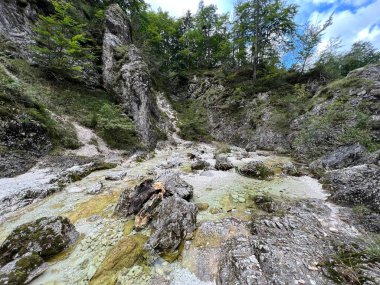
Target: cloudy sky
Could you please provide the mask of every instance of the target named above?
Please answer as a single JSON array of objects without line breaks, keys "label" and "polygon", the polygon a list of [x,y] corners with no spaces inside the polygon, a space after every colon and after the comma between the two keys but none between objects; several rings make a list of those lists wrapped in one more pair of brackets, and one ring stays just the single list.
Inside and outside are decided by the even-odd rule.
[{"label": "cloudy sky", "polygon": [[[331,13],[335,12],[334,16],[333,25],[327,29],[322,43],[321,48],[327,43],[329,38],[341,36],[343,47],[346,50],[354,41],[361,40],[371,41],[376,48],[380,49],[380,0],[288,0],[289,3],[296,3],[299,7],[299,13],[296,19],[299,24],[303,23],[308,20],[315,21],[324,21]],[[188,10],[195,12],[198,6],[199,0],[145,0],[151,5],[153,9],[161,8],[174,16],[182,16]],[[205,4],[216,4],[219,8],[219,12],[232,12],[234,0],[204,0]]]}]

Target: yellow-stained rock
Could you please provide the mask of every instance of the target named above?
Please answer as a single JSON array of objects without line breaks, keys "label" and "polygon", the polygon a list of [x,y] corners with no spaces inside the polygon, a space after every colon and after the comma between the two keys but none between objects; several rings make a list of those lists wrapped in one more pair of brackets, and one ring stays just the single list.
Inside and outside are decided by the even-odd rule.
[{"label": "yellow-stained rock", "polygon": [[104,215],[105,209],[111,205],[116,203],[120,195],[120,191],[115,191],[110,194],[106,194],[98,195],[93,197],[89,200],[82,203],[76,205],[73,211],[65,214],[64,216],[68,217],[74,224],[79,220],[98,214],[99,215]]},{"label": "yellow-stained rock", "polygon": [[115,247],[110,250],[102,263],[91,280],[89,285],[101,285],[116,284],[119,272],[126,268],[130,268],[131,267],[138,262],[143,262],[145,250],[144,251],[143,246],[148,239],[148,237],[141,234],[125,237],[118,242]]}]

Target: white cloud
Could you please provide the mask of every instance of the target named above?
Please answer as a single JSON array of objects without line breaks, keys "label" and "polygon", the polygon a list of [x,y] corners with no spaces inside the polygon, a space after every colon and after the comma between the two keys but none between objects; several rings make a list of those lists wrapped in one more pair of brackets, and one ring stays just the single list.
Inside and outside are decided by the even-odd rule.
[{"label": "white cloud", "polygon": [[[334,14],[333,23],[326,31],[323,41],[320,45],[319,50],[326,45],[330,38],[341,37],[342,41],[343,49],[347,50],[356,40],[364,40],[371,41],[375,47],[380,48],[380,4],[380,0],[378,0],[368,5],[356,9],[339,11]],[[323,12],[324,13],[314,12],[310,17],[311,21],[325,21],[333,11],[333,7],[331,10]]]}]

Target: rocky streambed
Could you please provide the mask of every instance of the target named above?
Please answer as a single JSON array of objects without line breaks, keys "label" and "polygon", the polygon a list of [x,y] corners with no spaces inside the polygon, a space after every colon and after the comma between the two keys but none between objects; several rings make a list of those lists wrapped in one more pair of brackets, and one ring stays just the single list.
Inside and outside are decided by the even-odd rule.
[{"label": "rocky streambed", "polygon": [[[171,124],[166,125],[169,141],[160,143],[154,151],[127,157],[120,152],[111,151],[102,143],[99,149],[90,144],[97,136],[79,125],[83,146],[78,152],[45,159],[25,174],[12,178],[0,179],[1,216],[0,235],[0,284],[176,284],[180,285],[207,284],[364,284],[369,285],[380,284],[379,277],[378,243],[352,219],[352,210],[330,203],[330,193],[324,191],[321,183],[309,175],[307,168],[288,157],[264,151],[248,152],[241,148],[218,143],[197,143],[181,140],[178,135],[175,113],[162,95],[158,93],[158,107],[169,117]],[[351,169],[330,173],[331,186],[337,189],[334,193],[346,197],[339,185],[348,185],[354,194],[363,189],[372,189],[367,196],[360,196],[376,208],[376,178],[369,185],[365,179],[358,184],[354,178],[378,171],[375,165],[351,176]],[[371,225],[376,228],[376,215]],[[105,163],[98,159],[114,162]]]},{"label": "rocky streambed", "polygon": [[[30,284],[335,284],[328,276],[327,257],[336,255],[338,246],[358,243],[364,236],[344,218],[348,210],[327,202],[328,195],[318,181],[297,171],[293,176],[285,174],[292,164],[290,158],[275,155],[269,152],[249,152],[235,147],[228,147],[226,153],[216,155],[227,157],[227,162],[234,166],[229,170],[215,170],[215,155],[220,149],[217,144],[198,144],[180,141],[177,145],[167,145],[143,157],[137,156],[124,162],[113,169],[96,171],[78,181],[69,183],[60,191],[46,198],[6,214],[0,227],[0,242],[4,241],[17,227],[44,217],[58,216],[67,217],[75,227],[79,234],[77,241],[59,254],[46,260],[44,272],[33,280]],[[261,162],[273,171],[267,179],[257,179],[241,175],[239,169],[251,162]],[[155,187],[151,196],[135,199],[132,194],[142,187]],[[175,177],[176,181],[168,183],[163,177]],[[177,191],[176,194],[159,194],[163,191]],[[178,198],[187,189],[193,193]],[[136,212],[124,212],[135,207]],[[152,195],[159,199],[156,205]],[[152,181],[151,186],[145,185],[147,181]],[[123,194],[127,202],[121,202]],[[12,182],[17,186],[17,178]]]}]

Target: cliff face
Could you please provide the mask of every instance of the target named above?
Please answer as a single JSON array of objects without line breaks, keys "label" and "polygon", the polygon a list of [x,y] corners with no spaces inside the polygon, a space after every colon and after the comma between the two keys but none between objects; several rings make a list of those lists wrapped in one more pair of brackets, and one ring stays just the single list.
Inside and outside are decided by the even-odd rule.
[{"label": "cliff face", "polygon": [[12,0],[5,0],[0,2],[0,38],[4,41],[8,41],[17,48],[13,50],[15,55],[21,55],[23,58],[30,59],[29,46],[34,43],[32,37],[33,35],[33,30],[32,28],[33,24],[37,19],[39,14],[46,14],[51,13],[54,9],[51,3],[47,0],[30,1]]},{"label": "cliff face", "polygon": [[256,148],[284,152],[290,152],[304,161],[311,161],[326,154],[344,145],[359,143],[373,151],[379,148],[379,119],[380,101],[379,97],[380,83],[378,75],[380,71],[380,65],[371,65],[364,68],[351,72],[347,77],[325,86],[319,86],[319,90],[312,92],[299,86],[287,84],[286,89],[273,90],[266,92],[258,92],[251,94],[243,93],[244,84],[235,87],[227,78],[219,75],[211,76],[194,76],[173,84],[171,94],[172,99],[179,108],[191,102],[193,110],[203,110],[203,113],[195,112],[196,115],[206,118],[205,127],[214,138],[252,150]]},{"label": "cliff face", "polygon": [[160,117],[156,101],[155,91],[153,90],[151,77],[149,73],[149,69],[137,47],[133,45],[131,34],[131,26],[127,17],[118,5],[111,5],[106,13],[104,38],[103,43],[103,78],[105,88],[114,94],[120,104],[122,104],[126,114],[134,120],[136,128],[142,139],[142,143],[148,147],[153,147],[157,141],[158,137],[158,132],[157,125],[160,120]]}]

